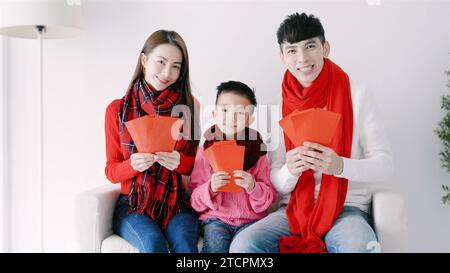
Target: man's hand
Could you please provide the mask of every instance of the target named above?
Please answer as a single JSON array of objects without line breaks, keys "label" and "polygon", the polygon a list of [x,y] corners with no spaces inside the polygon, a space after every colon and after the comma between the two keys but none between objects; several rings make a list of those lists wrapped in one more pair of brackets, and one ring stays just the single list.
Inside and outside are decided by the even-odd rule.
[{"label": "man's hand", "polygon": [[322,172],[328,175],[340,175],[343,171],[344,164],[342,158],[332,149],[328,147],[318,144],[319,143],[304,142],[304,147],[308,148],[308,150],[302,152],[299,157],[304,161],[310,164],[310,168],[313,170]]},{"label": "man's hand", "polygon": [[304,152],[308,151],[309,149],[303,146],[302,146],[294,148],[286,153],[286,164],[289,171],[293,176],[300,176],[303,171],[310,169],[310,168],[312,164],[311,164],[304,160],[302,156]]}]

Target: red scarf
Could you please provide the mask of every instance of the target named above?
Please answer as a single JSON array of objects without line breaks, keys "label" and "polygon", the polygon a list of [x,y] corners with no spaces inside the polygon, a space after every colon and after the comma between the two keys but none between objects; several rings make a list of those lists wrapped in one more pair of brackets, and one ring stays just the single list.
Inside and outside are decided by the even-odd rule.
[{"label": "red scarf", "polygon": [[[158,163],[154,163],[150,168],[145,171],[140,173],[132,179],[131,191],[128,197],[130,208],[130,213],[136,211],[141,214],[146,213],[164,229],[165,229],[171,217],[186,208],[190,208],[189,202],[182,186],[181,175],[165,168]],[[124,158],[128,159],[132,154],[137,152],[136,147],[125,125],[125,122],[143,116],[151,114],[170,116],[173,106],[182,103],[180,91],[171,86],[162,91],[158,92],[151,89],[144,79],[138,78],[130,87],[125,95],[122,99],[119,111],[121,148]],[[179,137],[175,145],[175,150],[186,155],[194,154],[199,141],[189,141]]]},{"label": "red scarf", "polygon": [[[267,154],[267,149],[260,135],[257,131],[247,127],[241,133],[241,135],[237,137],[236,144],[240,146],[245,146],[244,163],[244,171],[247,171],[257,163],[261,156]],[[216,141],[227,140],[225,135],[215,124],[204,133],[205,141],[203,146],[204,150],[213,145]]]},{"label": "red scarf", "polygon": [[[326,252],[326,246],[323,239],[326,234],[331,228],[335,220],[342,211],[347,193],[348,180],[330,175],[322,174],[320,190],[317,201],[314,200],[315,182],[312,169],[302,173],[294,190],[291,194],[286,210],[287,215],[292,235],[280,238],[280,252],[309,252],[320,253]],[[284,117],[296,109],[300,111],[315,107],[322,108],[343,114],[336,134],[330,146],[339,156],[350,157],[351,151],[353,128],[353,114],[349,80],[348,75],[338,66],[329,59],[325,59],[322,71],[310,87],[303,88],[296,78],[287,70],[285,74],[282,85],[282,92],[283,102],[282,109]],[[286,151],[295,148],[291,141],[284,135]]]}]

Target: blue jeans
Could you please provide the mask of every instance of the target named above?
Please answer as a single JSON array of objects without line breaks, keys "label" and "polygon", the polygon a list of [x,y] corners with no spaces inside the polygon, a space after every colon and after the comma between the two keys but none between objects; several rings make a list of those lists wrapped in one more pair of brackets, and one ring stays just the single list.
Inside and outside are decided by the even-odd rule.
[{"label": "blue jeans", "polygon": [[[368,214],[356,207],[349,206],[345,206],[342,212],[335,222],[333,226],[325,237],[326,248],[329,253],[353,253],[380,252],[380,248],[374,231],[369,223],[370,222]],[[285,210],[287,206],[282,206],[276,211],[255,223],[235,237],[230,247],[230,252],[245,253],[275,253],[279,252],[279,241],[281,236],[290,236],[290,228]]]},{"label": "blue jeans", "polygon": [[234,237],[246,228],[252,224],[252,223],[243,224],[238,226],[234,226],[227,224],[216,218],[209,218],[202,221],[202,226],[204,230],[204,242],[203,246],[202,253],[228,253],[230,245]]},{"label": "blue jeans", "polygon": [[118,235],[135,247],[142,253],[165,253],[169,252],[182,253],[198,253],[197,243],[199,237],[198,220],[198,216],[191,212],[182,212],[172,217],[166,229],[162,230],[156,222],[147,215],[134,212],[129,214],[129,206],[126,200],[127,196],[121,194],[116,204],[113,219],[113,232]]}]

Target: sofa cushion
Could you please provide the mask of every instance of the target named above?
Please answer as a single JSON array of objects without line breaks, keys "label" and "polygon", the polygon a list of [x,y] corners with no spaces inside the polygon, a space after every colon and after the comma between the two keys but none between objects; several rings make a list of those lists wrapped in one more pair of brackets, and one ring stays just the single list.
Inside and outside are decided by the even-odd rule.
[{"label": "sofa cushion", "polygon": [[[103,240],[101,248],[101,252],[104,253],[139,253],[139,250],[137,249],[125,240],[119,236],[115,234],[112,235]],[[199,252],[201,251],[203,244],[203,238],[201,237],[200,236],[197,247],[198,245]]]},{"label": "sofa cushion", "polygon": [[139,250],[137,249],[125,240],[119,236],[114,234],[110,236],[103,240],[101,247],[101,252],[104,253],[139,253]]}]

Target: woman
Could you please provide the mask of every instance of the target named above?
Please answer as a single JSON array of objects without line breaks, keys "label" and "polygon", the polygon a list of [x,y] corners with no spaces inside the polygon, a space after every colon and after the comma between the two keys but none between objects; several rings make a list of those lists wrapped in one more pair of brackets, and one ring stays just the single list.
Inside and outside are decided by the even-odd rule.
[{"label": "woman", "polygon": [[[198,140],[194,135],[195,130],[188,124],[198,124],[194,110],[198,108],[192,95],[189,79],[189,64],[186,46],[179,34],[174,31],[158,30],[147,39],[139,56],[136,68],[128,89],[123,98],[115,100],[107,107],[105,123],[107,162],[105,172],[108,179],[114,183],[121,183],[121,194],[118,199],[114,212],[113,229],[115,233],[126,240],[141,252],[197,252],[198,228],[198,217],[189,205],[189,198],[183,185],[181,175],[189,175],[193,167]],[[180,116],[184,118],[183,132],[189,132],[178,139],[173,152],[138,153],[124,122],[146,115],[159,115],[170,116],[176,106],[187,106],[189,114]]]}]

